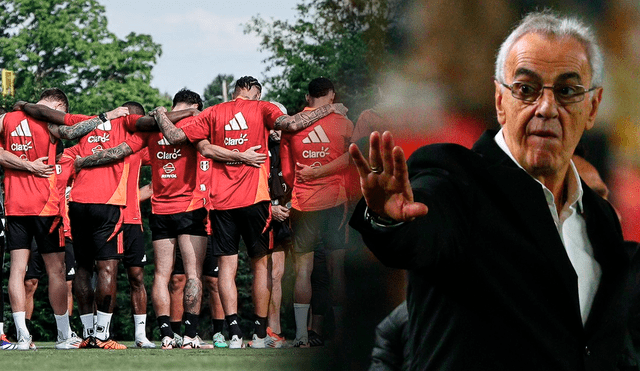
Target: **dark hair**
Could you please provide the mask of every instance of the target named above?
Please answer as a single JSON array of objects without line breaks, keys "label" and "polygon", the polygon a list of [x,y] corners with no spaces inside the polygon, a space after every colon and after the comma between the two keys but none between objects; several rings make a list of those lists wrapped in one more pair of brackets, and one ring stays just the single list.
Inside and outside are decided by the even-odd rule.
[{"label": "dark hair", "polygon": [[6,110],[4,108],[0,107],[0,115],[5,114],[6,112]]},{"label": "dark hair", "polygon": [[179,103],[193,104],[197,104],[197,109],[201,111],[203,107],[203,102],[199,94],[185,88],[176,93],[173,99],[173,108]]},{"label": "dark hair", "polygon": [[65,93],[61,89],[57,88],[48,88],[42,92],[40,96],[40,100],[48,100],[63,103],[65,112],[68,112],[69,108],[69,102],[67,97]]},{"label": "dark hair", "polygon": [[127,107],[129,110],[129,114],[144,115],[145,115],[145,111],[143,106],[139,103],[134,101],[128,101],[121,105],[123,107]]},{"label": "dark hair", "polygon": [[333,83],[329,79],[322,77],[318,78],[314,79],[309,83],[308,89],[308,95],[314,98],[319,98],[327,95],[331,91],[335,91]]},{"label": "dark hair", "polygon": [[243,76],[236,81],[234,91],[234,95],[236,94],[242,89],[250,90],[253,86],[256,86],[261,92],[262,90],[262,86],[257,79],[251,76]]}]

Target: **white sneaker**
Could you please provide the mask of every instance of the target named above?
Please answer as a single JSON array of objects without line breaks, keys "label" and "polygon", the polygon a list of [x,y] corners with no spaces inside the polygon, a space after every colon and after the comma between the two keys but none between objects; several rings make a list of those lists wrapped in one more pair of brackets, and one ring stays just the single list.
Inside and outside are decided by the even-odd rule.
[{"label": "white sneaker", "polygon": [[263,337],[265,338],[260,338],[256,335],[258,334],[253,334],[252,340],[247,344],[251,348],[261,349],[269,347],[268,346],[268,341],[272,339],[268,336]]},{"label": "white sneaker", "polygon": [[31,335],[27,336],[20,334],[19,340],[16,344],[15,350],[35,350],[36,348],[32,341],[32,337]]},{"label": "white sneaker", "polygon": [[183,344],[183,337],[176,333],[174,333],[174,335],[173,340],[178,348],[181,348]]},{"label": "white sneaker", "polygon": [[174,339],[175,338],[173,338],[166,336],[161,340],[161,349],[166,350],[174,349],[179,348]]},{"label": "white sneaker", "polygon": [[308,339],[304,338],[298,339],[297,337],[294,341],[293,347],[305,348],[309,348],[310,346]]},{"label": "white sneaker", "polygon": [[157,347],[156,346],[153,342],[150,342],[145,336],[144,338],[138,339],[135,342],[137,348],[149,349],[153,349]]},{"label": "white sneaker", "polygon": [[238,349],[246,347],[243,341],[243,338],[238,337],[237,335],[233,335],[230,341],[229,342],[229,349]]},{"label": "white sneaker", "polygon": [[223,334],[219,332],[213,335],[214,348],[227,348],[228,346],[226,342],[226,340]]},{"label": "white sneaker", "polygon": [[55,347],[56,349],[65,350],[74,349],[78,349],[83,340],[79,338],[73,331],[70,337],[66,339],[62,339],[58,337]]}]

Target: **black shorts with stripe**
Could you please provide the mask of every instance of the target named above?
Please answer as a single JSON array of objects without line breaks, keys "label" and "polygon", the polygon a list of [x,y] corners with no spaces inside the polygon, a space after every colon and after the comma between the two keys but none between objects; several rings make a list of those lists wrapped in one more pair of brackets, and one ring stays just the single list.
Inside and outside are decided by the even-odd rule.
[{"label": "black shorts with stripe", "polygon": [[77,266],[92,270],[94,261],[111,260],[120,260],[123,256],[123,246],[121,228],[122,224],[121,207],[116,205],[96,204],[89,204],[70,202],[68,211],[69,215],[75,255]]},{"label": "black shorts with stripe", "polygon": [[270,223],[271,215],[270,202],[267,201],[241,208],[226,210],[210,210],[210,217],[212,229],[213,245],[213,251],[215,256],[225,256],[238,254],[239,249],[240,237],[242,237],[247,249],[248,254],[250,258],[259,258],[270,253],[270,235],[268,228]]}]

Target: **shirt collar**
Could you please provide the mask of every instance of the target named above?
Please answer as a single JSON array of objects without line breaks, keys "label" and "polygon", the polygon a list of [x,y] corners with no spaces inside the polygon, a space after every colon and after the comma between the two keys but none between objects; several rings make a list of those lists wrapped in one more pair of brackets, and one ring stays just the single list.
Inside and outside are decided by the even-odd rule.
[{"label": "shirt collar", "polygon": [[[568,194],[567,203],[570,207],[577,205],[579,211],[583,210],[582,199],[584,192],[580,181],[579,174],[572,160],[570,160],[570,170],[567,175]],[[524,169],[515,158],[508,147],[504,138],[503,130],[502,127],[494,138],[496,143],[504,153],[508,155],[519,168]],[[546,186],[536,179],[531,177],[542,186],[545,191],[545,195],[549,196],[550,194],[553,202],[553,195],[549,189]]]}]

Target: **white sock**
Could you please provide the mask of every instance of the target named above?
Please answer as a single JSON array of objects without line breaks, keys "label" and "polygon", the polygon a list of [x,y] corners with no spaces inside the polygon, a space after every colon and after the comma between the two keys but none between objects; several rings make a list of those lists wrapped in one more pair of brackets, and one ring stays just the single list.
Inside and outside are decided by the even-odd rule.
[{"label": "white sock", "polygon": [[109,313],[98,311],[97,312],[96,331],[96,335],[95,335],[97,339],[105,341],[109,339],[110,333],[109,335],[109,330],[112,313]]},{"label": "white sock", "polygon": [[18,340],[20,338],[21,334],[27,336],[27,337],[30,335],[28,329],[26,325],[26,319],[25,321],[26,312],[22,311],[23,312],[14,312],[12,313],[17,333]]},{"label": "white sock", "polygon": [[61,315],[54,315],[58,331],[58,337],[61,341],[67,339],[71,337],[71,330],[69,320],[68,311]]},{"label": "white sock", "polygon": [[4,323],[2,322],[0,322],[0,334],[4,334]]},{"label": "white sock", "polygon": [[83,338],[85,339],[89,337],[90,336],[94,336],[95,334],[94,321],[94,317],[93,313],[87,313],[89,314],[80,315],[80,318],[83,325]]},{"label": "white sock", "polygon": [[146,314],[140,314],[138,315],[134,314],[133,316],[135,328],[135,340],[142,340],[146,339]]},{"label": "white sock", "polygon": [[307,323],[310,304],[306,304],[294,303],[294,314],[296,325],[296,340],[301,340],[308,343],[308,338]]}]

